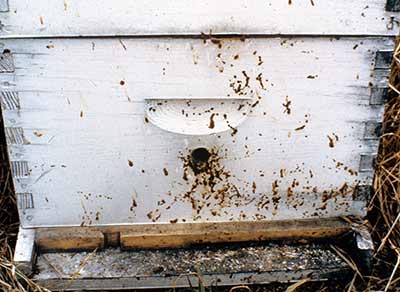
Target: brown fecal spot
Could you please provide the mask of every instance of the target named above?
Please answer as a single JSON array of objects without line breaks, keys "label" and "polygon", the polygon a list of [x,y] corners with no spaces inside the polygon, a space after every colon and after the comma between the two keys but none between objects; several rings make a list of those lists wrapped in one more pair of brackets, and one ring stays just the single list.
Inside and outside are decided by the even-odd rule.
[{"label": "brown fecal spot", "polygon": [[308,74],[307,79],[315,79],[319,76],[317,75],[309,75]]},{"label": "brown fecal spot", "polygon": [[149,123],[149,119],[146,117],[144,117],[144,119],[145,123]]},{"label": "brown fecal spot", "polygon": [[125,81],[123,80],[121,80],[120,83],[121,86],[124,86],[125,85]]},{"label": "brown fecal spot", "polygon": [[303,130],[306,126],[307,125],[303,125],[295,129],[295,131],[299,131]]},{"label": "brown fecal spot", "polygon": [[211,114],[209,123],[208,128],[213,129],[215,127],[215,123],[214,119],[215,113],[214,113],[212,114]]},{"label": "brown fecal spot", "polygon": [[84,113],[82,112],[84,111],[80,111],[80,117],[82,118]]},{"label": "brown fecal spot", "polygon": [[175,219],[171,220],[170,221],[171,224],[176,224],[178,222],[178,218]]},{"label": "brown fecal spot", "polygon": [[128,160],[128,165],[131,167],[133,167],[133,162],[130,160]]},{"label": "brown fecal spot", "polygon": [[264,89],[265,89],[262,78],[262,73],[259,73],[257,77],[256,78],[256,79],[259,83],[261,88]]},{"label": "brown fecal spot", "polygon": [[44,25],[44,18],[41,16],[40,15],[39,20],[41,25]]},{"label": "brown fecal spot", "polygon": [[234,60],[238,60],[239,59],[239,55],[237,53],[233,58]]},{"label": "brown fecal spot", "polygon": [[42,137],[43,135],[43,134],[37,131],[34,131],[33,134],[38,137]]},{"label": "brown fecal spot", "polygon": [[287,113],[289,116],[291,113],[291,101],[290,101],[288,96],[285,97],[285,102],[282,104],[284,108],[284,113]]},{"label": "brown fecal spot", "polygon": [[53,49],[55,46],[51,44],[50,45],[46,45],[46,48],[49,49]]},{"label": "brown fecal spot", "polygon": [[334,138],[333,138],[328,135],[327,138],[328,136],[329,143],[328,144],[330,148],[334,148],[335,146],[334,142]]},{"label": "brown fecal spot", "polygon": [[132,203],[130,208],[130,212],[131,211],[135,210],[133,209],[137,207],[137,203],[135,199],[133,197],[132,199]]},{"label": "brown fecal spot", "polygon": [[261,66],[263,63],[263,61],[261,56],[258,56],[258,64],[256,65]]},{"label": "brown fecal spot", "polygon": [[165,176],[169,176],[167,175],[169,174],[167,169],[165,168],[163,168],[163,172]]}]

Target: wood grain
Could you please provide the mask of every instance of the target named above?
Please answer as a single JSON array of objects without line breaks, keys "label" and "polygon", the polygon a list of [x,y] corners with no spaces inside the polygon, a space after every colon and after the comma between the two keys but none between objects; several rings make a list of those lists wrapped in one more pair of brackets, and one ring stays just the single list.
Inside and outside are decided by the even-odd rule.
[{"label": "wood grain", "polygon": [[245,222],[186,223],[166,224],[140,224],[127,226],[121,225],[89,227],[36,228],[36,244],[42,250],[91,250],[105,246],[120,246],[125,249],[146,248],[158,248],[179,247],[202,243],[232,242],[278,240],[318,239],[339,236],[351,231],[351,226],[346,222],[338,218],[327,218],[311,220],[292,220]]}]

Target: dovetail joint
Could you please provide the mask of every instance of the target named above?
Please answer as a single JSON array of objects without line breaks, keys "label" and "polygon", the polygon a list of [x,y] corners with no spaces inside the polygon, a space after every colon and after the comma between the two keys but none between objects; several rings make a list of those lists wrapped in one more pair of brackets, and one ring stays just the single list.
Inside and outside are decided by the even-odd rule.
[{"label": "dovetail joint", "polygon": [[17,193],[17,198],[19,210],[32,209],[34,208],[34,204],[33,197],[32,193]]},{"label": "dovetail joint", "polygon": [[370,104],[371,105],[382,105],[386,103],[389,99],[389,88],[387,87],[382,87],[384,88],[378,87],[371,87]]},{"label": "dovetail joint", "polygon": [[377,51],[376,53],[375,64],[374,69],[377,70],[386,69],[390,69],[393,58],[393,56],[394,52],[391,50],[389,51]]},{"label": "dovetail joint", "polygon": [[21,177],[25,177],[29,176],[30,172],[29,174],[28,162],[26,161],[11,161],[11,169],[13,176],[17,178]]},{"label": "dovetail joint", "polygon": [[4,52],[0,55],[0,73],[11,73],[15,71],[14,63],[13,59],[13,55],[8,51]]},{"label": "dovetail joint", "polygon": [[398,12],[400,11],[400,0],[387,0],[386,5],[386,9],[387,11]]},{"label": "dovetail joint", "polygon": [[376,154],[361,154],[360,156],[360,160],[359,171],[362,172],[369,172],[374,170],[376,162]]},{"label": "dovetail joint", "polygon": [[0,96],[0,103],[3,109],[6,110],[19,110],[20,108],[20,102],[18,92],[14,91],[1,91]]},{"label": "dovetail joint", "polygon": [[20,127],[5,127],[5,132],[8,145],[9,144],[16,144],[20,145],[25,144],[29,144],[24,135],[23,129]]},{"label": "dovetail joint", "polygon": [[381,135],[382,128],[382,124],[381,122],[373,121],[367,121],[366,123],[365,121],[364,138],[364,139],[371,140],[378,140]]}]

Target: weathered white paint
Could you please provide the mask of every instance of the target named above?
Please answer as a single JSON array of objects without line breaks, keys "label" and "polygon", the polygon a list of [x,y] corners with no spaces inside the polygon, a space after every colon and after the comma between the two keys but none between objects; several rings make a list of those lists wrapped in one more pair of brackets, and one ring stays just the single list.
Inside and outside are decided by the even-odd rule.
[{"label": "weathered white paint", "polygon": [[36,256],[35,251],[35,230],[31,229],[19,228],[18,236],[16,244],[15,249],[13,260],[18,270],[28,275],[33,271],[34,260]]},{"label": "weathered white paint", "polygon": [[319,35],[323,34],[340,35],[398,35],[398,13],[385,11],[386,0],[338,0],[334,1],[322,0],[267,0],[241,0],[233,1],[221,0],[217,1],[209,0],[196,1],[192,0],[153,1],[139,0],[134,1],[114,0],[87,0],[83,1],[71,0],[9,0],[9,12],[0,14],[2,36],[14,36],[33,35],[37,36],[126,35],[172,35],[209,33],[218,34],[260,34],[264,35],[279,34],[304,34]]},{"label": "weathered white paint", "polygon": [[[353,200],[351,188],[358,183],[370,184],[372,175],[372,167],[359,171],[362,156],[367,159],[377,150],[377,139],[365,139],[366,121],[381,121],[383,106],[369,106],[370,82],[375,83],[377,77],[371,77],[376,50],[390,50],[394,40],[385,38],[251,38],[244,41],[232,39],[215,42],[196,39],[142,38],[110,39],[3,40],[3,48],[10,49],[14,57],[15,73],[0,85],[3,90],[18,92],[19,105],[3,109],[6,127],[23,128],[23,139],[9,145],[11,161],[27,162],[30,171],[20,173],[13,179],[18,194],[33,194],[34,207],[20,210],[24,227],[40,226],[125,224],[150,222],[167,223],[176,219],[187,222],[332,217],[351,215],[365,216],[365,202],[361,199]],[[202,104],[198,113],[209,119],[212,114],[227,115],[228,123],[231,116],[236,117],[239,108],[247,113],[235,131],[231,129],[215,134],[199,135],[181,135],[168,130],[170,120],[164,119],[165,126],[146,122],[149,102],[161,99],[168,103],[178,100],[190,101],[192,97]],[[185,181],[182,158],[198,147],[207,147],[220,155],[219,166],[230,175],[222,176],[213,190],[201,187],[188,196],[196,176],[189,170]],[[226,97],[219,102],[236,102],[237,108],[226,106],[211,109],[207,98],[199,101],[198,97]],[[345,183],[349,186],[348,194],[325,200],[323,192],[338,191]],[[186,127],[185,115],[175,110],[170,112],[172,121],[178,119]],[[203,209],[198,213],[191,208],[194,200],[197,208],[204,203]],[[197,112],[192,105],[186,105],[191,112]],[[237,90],[239,83],[243,89],[235,93],[232,86]],[[290,101],[290,112],[284,106]],[[334,147],[330,147],[329,139],[333,140]],[[219,193],[227,193],[223,200]],[[12,131],[18,136],[20,129]],[[241,196],[233,195],[236,189]]]}]

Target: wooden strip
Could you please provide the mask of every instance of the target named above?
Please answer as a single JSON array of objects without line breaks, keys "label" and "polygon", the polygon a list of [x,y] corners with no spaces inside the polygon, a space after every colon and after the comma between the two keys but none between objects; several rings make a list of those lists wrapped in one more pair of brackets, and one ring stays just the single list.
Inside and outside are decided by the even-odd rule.
[{"label": "wooden strip", "polygon": [[[110,234],[120,233],[120,242],[122,248],[156,248],[175,247],[201,243],[235,242],[269,240],[311,238],[309,239],[332,237],[342,234],[350,230],[350,226],[341,219],[333,218],[328,219],[288,220],[251,222],[188,223],[166,224],[144,224],[125,226],[81,227],[39,228],[37,230],[38,246],[43,249],[67,250],[79,248],[82,249],[91,249],[102,246],[97,239],[91,244],[93,236],[98,239],[99,233]],[[88,240],[84,240],[88,234],[89,236]],[[88,243],[88,245],[82,245],[82,243]]]},{"label": "wooden strip", "polygon": [[52,229],[37,229],[36,243],[38,247],[41,251],[54,250],[64,251],[65,250],[93,250],[97,248],[102,248],[104,245],[104,237],[102,233],[98,231],[86,228],[71,228],[67,229],[58,230]]},{"label": "wooden strip", "polygon": [[30,274],[33,269],[34,260],[36,255],[35,252],[35,229],[25,229],[20,227],[19,231],[13,260],[17,268],[21,271],[26,274]]},{"label": "wooden strip", "polygon": [[[7,29],[1,31],[1,35],[18,36],[84,36],[163,35],[177,35],[188,34],[199,35],[203,33],[224,34],[261,34],[272,35],[285,34],[336,35],[398,35],[398,25],[390,26],[391,18],[386,14],[385,7],[386,0],[357,0],[315,1],[251,0],[233,1],[223,0],[217,1],[207,0],[199,1],[176,0],[172,2],[159,0],[149,2],[145,0],[134,1],[116,0],[112,1],[102,0],[70,1],[62,0],[15,0],[10,3],[10,12],[1,19]],[[387,10],[398,11],[398,0],[390,0],[386,6]],[[103,19],[113,20],[107,22]]]}]

